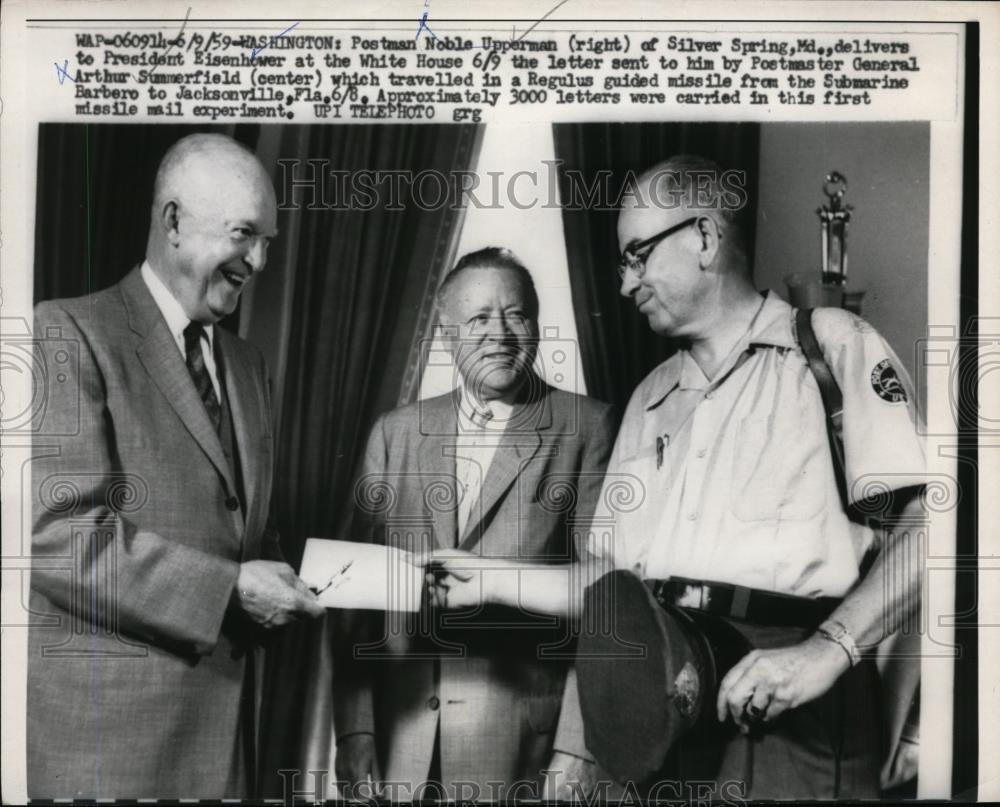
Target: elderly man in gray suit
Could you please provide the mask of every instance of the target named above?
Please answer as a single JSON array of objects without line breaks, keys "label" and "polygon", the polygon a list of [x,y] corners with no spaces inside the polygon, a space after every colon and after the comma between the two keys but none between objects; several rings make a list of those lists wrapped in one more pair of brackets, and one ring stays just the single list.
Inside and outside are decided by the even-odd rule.
[{"label": "elderly man in gray suit", "polygon": [[265,263],[268,240],[275,234],[276,210],[273,188],[262,166],[249,151],[225,136],[201,134],[182,139],[165,154],[156,178],[146,260],[115,286],[87,297],[39,303],[34,316],[39,370],[67,376],[50,386],[46,407],[39,416],[32,474],[33,508],[27,731],[28,793],[33,798],[236,798],[253,794],[257,646],[263,630],[324,610],[281,557],[276,534],[266,528],[272,479],[273,445],[267,372],[258,350],[213,324],[235,310],[243,288]]},{"label": "elderly man in gray suit", "polygon": [[[538,301],[531,275],[509,250],[490,247],[463,257],[438,291],[441,320],[461,380],[455,391],[383,414],[371,431],[357,489],[358,511],[351,535],[355,540],[387,544],[411,551],[458,547],[489,557],[564,563],[575,555],[574,524],[589,524],[615,432],[609,405],[547,386],[532,370],[538,345]],[[462,626],[439,624],[428,630],[423,613],[408,621],[375,619],[367,635],[351,617],[335,671],[336,772],[338,780],[353,786],[370,781],[385,785],[385,797],[396,799],[443,796],[461,799],[513,799],[555,792],[551,776],[573,777],[586,756],[581,725],[558,725],[572,648],[551,632],[523,624],[516,608],[461,618]]]}]

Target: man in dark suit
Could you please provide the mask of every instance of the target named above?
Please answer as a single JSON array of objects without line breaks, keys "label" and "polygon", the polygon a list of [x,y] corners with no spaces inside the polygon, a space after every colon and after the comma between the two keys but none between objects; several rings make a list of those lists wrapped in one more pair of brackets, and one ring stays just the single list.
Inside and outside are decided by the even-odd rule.
[{"label": "man in dark suit", "polygon": [[32,472],[33,510],[27,730],[28,794],[33,798],[241,797],[252,793],[258,654],[254,649],[262,630],[324,611],[281,557],[276,534],[266,528],[272,479],[273,441],[266,367],[257,349],[213,324],[234,311],[246,282],[265,266],[267,243],[275,233],[276,208],[273,189],[264,169],[249,151],[222,135],[194,135],[177,142],[164,157],[157,175],[145,262],[115,286],[87,297],[39,303],[35,312],[38,368],[49,377],[49,396],[38,418]]},{"label": "man in dark suit", "polygon": [[[614,433],[610,406],[547,386],[532,370],[538,344],[538,300],[530,274],[507,249],[488,248],[463,257],[438,291],[441,320],[460,380],[454,392],[397,409],[381,417],[372,429],[357,490],[358,514],[351,537],[417,552],[457,547],[491,558],[566,564],[575,555],[574,524],[589,525]],[[581,729],[558,725],[571,648],[564,644],[562,657],[547,657],[540,649],[554,634],[517,624],[521,616],[514,608],[470,615],[457,635],[443,625],[420,629],[421,614],[403,626],[391,617],[375,626],[372,653],[364,660],[364,639],[343,642],[335,682],[336,769],[340,782],[385,782],[387,798],[419,798],[423,782],[441,783],[447,797],[497,799],[541,795],[544,769],[551,765],[565,771],[573,758],[586,756]]]}]

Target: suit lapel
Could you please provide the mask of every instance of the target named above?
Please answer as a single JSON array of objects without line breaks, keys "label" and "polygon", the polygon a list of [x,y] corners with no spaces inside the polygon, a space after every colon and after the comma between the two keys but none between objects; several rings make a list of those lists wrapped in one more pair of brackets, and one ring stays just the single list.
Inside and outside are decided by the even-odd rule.
[{"label": "suit lapel", "polygon": [[[538,451],[542,441],[540,433],[551,425],[551,412],[548,407],[547,387],[538,382],[541,387],[539,394],[515,407],[488,469],[481,489],[479,502],[474,504],[460,543],[462,549],[471,549],[480,539],[486,519]],[[539,389],[533,384],[529,384],[528,389]]]},{"label": "suit lapel", "polygon": [[228,490],[235,494],[236,486],[218,435],[212,423],[176,344],[137,267],[121,283],[121,289],[129,314],[130,328],[143,337],[137,348],[137,356],[154,383],[160,390],[189,432],[224,479]]},{"label": "suit lapel", "polygon": [[422,486],[425,491],[429,484],[446,484],[450,493],[449,497],[437,500],[446,502],[448,506],[430,507],[436,545],[440,548],[454,548],[457,541],[457,502],[454,445],[457,432],[457,420],[454,396],[449,396],[423,403],[419,427],[423,433],[417,453],[417,461]]},{"label": "suit lapel", "polygon": [[243,352],[236,349],[231,336],[220,328],[215,328],[215,334],[222,357],[223,376],[240,459],[246,502],[247,522],[250,520],[258,489],[260,469],[257,456],[258,446],[253,442],[253,438],[262,436],[257,433],[262,419],[255,404],[257,399],[254,368],[247,362]]}]

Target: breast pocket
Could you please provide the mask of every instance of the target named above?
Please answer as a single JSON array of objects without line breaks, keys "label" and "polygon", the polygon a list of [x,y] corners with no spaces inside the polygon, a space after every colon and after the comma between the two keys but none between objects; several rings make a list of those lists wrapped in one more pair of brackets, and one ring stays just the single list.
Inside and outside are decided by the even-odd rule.
[{"label": "breast pocket", "polygon": [[747,417],[738,426],[733,461],[732,486],[732,511],[736,518],[745,521],[807,520],[817,515],[825,505],[827,476],[822,469],[824,446],[813,432],[802,429],[797,422],[782,424],[766,417]]}]

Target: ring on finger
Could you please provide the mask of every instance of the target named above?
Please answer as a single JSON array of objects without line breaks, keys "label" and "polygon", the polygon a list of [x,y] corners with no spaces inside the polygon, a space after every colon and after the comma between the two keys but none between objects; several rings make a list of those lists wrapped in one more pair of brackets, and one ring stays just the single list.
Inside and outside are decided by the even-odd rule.
[{"label": "ring on finger", "polygon": [[768,696],[765,706],[759,706],[753,703],[753,698],[756,696],[755,692],[747,702],[745,709],[747,715],[752,721],[759,722],[765,720],[768,709],[773,698],[773,694]]}]

